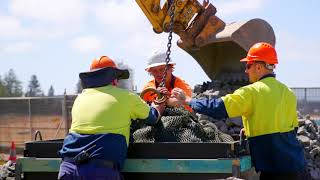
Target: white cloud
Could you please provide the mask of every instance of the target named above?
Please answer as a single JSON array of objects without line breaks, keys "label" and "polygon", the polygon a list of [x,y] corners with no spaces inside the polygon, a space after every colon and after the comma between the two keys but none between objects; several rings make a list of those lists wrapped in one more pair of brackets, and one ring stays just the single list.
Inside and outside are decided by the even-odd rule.
[{"label": "white cloud", "polygon": [[115,33],[116,32],[131,32],[140,31],[148,25],[147,23],[149,23],[150,28],[152,26],[151,25],[148,21],[139,7],[136,2],[129,0],[131,1],[107,0],[109,1],[104,1],[97,4],[96,5],[93,9],[96,17],[97,21],[107,29],[113,29]]},{"label": "white cloud", "polygon": [[12,14],[16,16],[30,18],[48,23],[55,23],[59,24],[64,23],[64,24],[69,23],[73,23],[82,21],[86,16],[88,12],[88,8],[89,4],[86,4],[85,1],[75,0],[36,0],[27,0],[29,1],[21,0],[11,0],[9,6],[9,10]]},{"label": "white cloud", "polygon": [[90,4],[83,0],[70,0],[66,1],[62,0],[30,0],[26,1],[22,0],[9,0],[8,7],[6,7],[8,11],[6,15],[0,14],[0,39],[15,40],[20,40],[22,39],[27,40],[31,38],[34,40],[43,40],[63,37],[69,34],[74,34],[83,30],[86,19],[90,11],[91,4]]},{"label": "white cloud", "polygon": [[19,18],[12,16],[1,16],[0,14],[0,39],[13,40],[30,39],[34,40],[43,39],[47,39],[61,37],[67,33],[64,29],[57,29],[61,27],[57,26],[50,26],[50,27],[43,24],[39,24],[31,26],[23,26],[23,21]]},{"label": "white cloud", "polygon": [[92,36],[86,36],[82,37],[79,37],[72,40],[70,46],[71,44],[71,48],[82,53],[88,53],[100,50],[102,47],[102,41],[97,38],[98,37]]},{"label": "white cloud", "polygon": [[218,1],[214,1],[212,4],[217,8],[218,16],[223,16],[233,15],[239,13],[247,12],[251,11],[255,11],[263,7],[265,0],[227,0],[229,1],[221,0],[216,0]]},{"label": "white cloud", "polygon": [[7,38],[16,37],[16,36],[20,37],[26,34],[22,27],[20,21],[16,18],[9,16],[0,16],[0,38]]},{"label": "white cloud", "polygon": [[5,53],[26,53],[32,51],[34,49],[34,45],[30,42],[18,42],[10,44],[9,44],[4,47],[3,47],[1,51],[3,51]]}]

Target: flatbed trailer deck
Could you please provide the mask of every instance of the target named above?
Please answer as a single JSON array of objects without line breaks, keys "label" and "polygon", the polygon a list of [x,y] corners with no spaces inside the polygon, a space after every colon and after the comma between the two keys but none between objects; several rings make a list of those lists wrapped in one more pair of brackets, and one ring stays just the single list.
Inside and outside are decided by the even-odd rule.
[{"label": "flatbed trailer deck", "polygon": [[[244,143],[240,144],[239,140],[231,143],[134,143],[129,145],[128,156],[123,168],[122,173],[125,179],[154,180],[167,179],[165,180],[182,179],[189,180],[193,179],[202,180],[226,178],[232,176],[248,179],[252,174],[253,170],[250,156]],[[18,159],[16,166],[16,179],[47,179],[45,180],[57,179],[61,158],[58,157],[57,152],[62,147],[63,139],[57,139],[59,140],[37,141],[29,142],[25,143],[24,157]]]}]

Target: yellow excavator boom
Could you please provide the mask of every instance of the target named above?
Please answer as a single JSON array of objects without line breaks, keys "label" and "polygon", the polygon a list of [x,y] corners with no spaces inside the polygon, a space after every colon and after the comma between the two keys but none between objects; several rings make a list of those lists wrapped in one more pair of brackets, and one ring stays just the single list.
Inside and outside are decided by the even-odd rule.
[{"label": "yellow excavator boom", "polygon": [[173,4],[175,6],[174,15],[174,22],[172,31],[180,37],[177,43],[179,47],[186,51],[188,53],[198,62],[210,79],[222,79],[230,74],[242,76],[244,75],[244,66],[239,63],[240,59],[246,56],[247,52],[252,45],[258,42],[267,42],[275,46],[275,36],[272,27],[265,21],[261,19],[252,19],[248,21],[238,22],[227,24],[215,15],[217,11],[215,7],[208,1],[204,0],[202,4],[195,0],[167,0],[161,8],[160,4],[160,0],[135,0],[144,13],[152,25],[155,33],[169,32],[170,14],[170,8]]},{"label": "yellow excavator boom", "polygon": [[174,28],[176,32],[187,29],[188,26],[194,15],[202,11],[201,7],[204,7],[196,0],[177,0],[173,2],[170,1],[166,1],[162,8],[160,5],[160,0],[136,0],[137,3],[144,13],[152,25],[155,32],[157,33],[168,32],[169,30],[170,17],[169,14],[169,7],[174,3],[175,7],[174,14],[175,14],[174,19]]}]

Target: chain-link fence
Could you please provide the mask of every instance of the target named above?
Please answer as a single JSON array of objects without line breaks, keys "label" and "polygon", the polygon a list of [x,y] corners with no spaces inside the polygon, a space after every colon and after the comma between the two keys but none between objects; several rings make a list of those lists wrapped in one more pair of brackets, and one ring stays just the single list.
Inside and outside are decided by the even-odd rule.
[{"label": "chain-link fence", "polygon": [[298,105],[298,109],[301,113],[305,114],[309,114],[320,118],[320,88],[291,88],[295,93],[297,97]]},{"label": "chain-link fence", "polygon": [[[42,138],[46,140],[50,139],[63,138],[68,131],[71,121],[70,110],[76,96],[59,96],[55,97],[43,97],[21,98],[0,98],[0,152],[7,153],[12,141],[16,142],[17,148],[24,146],[24,142],[34,140],[36,132],[40,131]],[[38,141],[40,137],[38,134]]]}]

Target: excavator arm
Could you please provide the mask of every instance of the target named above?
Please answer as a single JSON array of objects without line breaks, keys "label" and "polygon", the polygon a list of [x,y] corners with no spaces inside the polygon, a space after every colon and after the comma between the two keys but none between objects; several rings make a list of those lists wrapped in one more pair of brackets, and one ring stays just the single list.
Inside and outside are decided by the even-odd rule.
[{"label": "excavator arm", "polygon": [[184,30],[189,26],[189,23],[193,17],[195,15],[198,13],[203,11],[203,6],[196,0],[178,0],[174,2],[175,1],[166,1],[162,8],[161,6],[160,8],[160,0],[136,0],[136,1],[148,19],[152,25],[155,32],[157,33],[168,32],[169,30],[170,17],[169,14],[169,8],[173,2],[175,6],[174,15],[175,13],[174,20],[174,26],[175,32],[183,31]]},{"label": "excavator arm", "polygon": [[195,0],[167,0],[161,8],[160,4],[160,0],[135,0],[144,13],[152,25],[153,29],[156,33],[169,32],[170,16],[170,6],[175,5],[174,14],[173,27],[172,31],[180,37],[177,43],[179,47],[186,51],[198,62],[210,79],[222,79],[226,77],[243,77],[244,73],[244,66],[239,63],[239,59],[245,57],[248,50],[254,43],[261,42],[267,42],[275,46],[275,36],[272,27],[265,21],[261,19],[253,19],[248,21],[238,22],[227,24],[215,15],[217,10],[208,0],[204,0],[202,4]]}]

